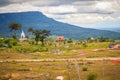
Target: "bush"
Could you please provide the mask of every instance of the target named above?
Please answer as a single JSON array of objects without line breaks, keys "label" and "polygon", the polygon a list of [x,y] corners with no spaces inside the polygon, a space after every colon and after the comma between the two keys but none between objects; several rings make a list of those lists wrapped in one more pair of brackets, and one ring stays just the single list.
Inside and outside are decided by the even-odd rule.
[{"label": "bush", "polygon": [[9,44],[10,43],[10,39],[5,39],[4,42],[5,44]]},{"label": "bush", "polygon": [[72,38],[68,39],[67,43],[72,43],[74,41],[71,39]]},{"label": "bush", "polygon": [[12,48],[12,45],[10,44],[8,44],[8,48]]},{"label": "bush", "polygon": [[92,73],[91,72],[88,76],[87,80],[96,80],[97,79],[97,75]]},{"label": "bush", "polygon": [[83,71],[87,71],[88,70],[87,67],[83,67],[82,70]]},{"label": "bush", "polygon": [[48,51],[48,48],[47,47],[35,46],[16,46],[14,47],[13,48],[13,49],[21,53],[32,52],[43,52],[41,51],[45,52],[43,51]]},{"label": "bush", "polygon": [[13,48],[11,47],[17,45],[17,40],[12,39],[8,39],[4,38],[6,39],[0,39],[0,47],[2,47]]},{"label": "bush", "polygon": [[18,45],[17,44],[17,41],[13,41],[12,44],[14,46]]},{"label": "bush", "polygon": [[35,41],[33,40],[29,40],[28,43],[32,45],[35,45]]}]

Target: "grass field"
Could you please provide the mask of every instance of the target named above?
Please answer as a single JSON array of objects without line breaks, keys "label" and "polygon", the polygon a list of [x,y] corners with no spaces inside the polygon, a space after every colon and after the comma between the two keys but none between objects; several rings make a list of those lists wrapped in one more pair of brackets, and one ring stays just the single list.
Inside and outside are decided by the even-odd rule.
[{"label": "grass field", "polygon": [[[114,64],[110,61],[102,60],[104,61],[74,61],[56,62],[57,61],[49,62],[44,61],[42,62],[19,62],[19,63],[14,61],[12,62],[1,63],[0,70],[0,79],[3,80],[9,80],[10,77],[10,80],[57,80],[56,77],[59,76],[63,76],[64,80],[79,80],[79,77],[80,77],[81,80],[87,80],[87,79],[90,74],[94,74],[95,75],[97,79],[95,80],[120,80],[120,75],[119,77],[120,71],[120,64]],[[83,68],[87,68],[87,70],[83,70]],[[75,66],[77,63],[78,67]],[[79,76],[78,75],[79,73]]]},{"label": "grass field", "polygon": [[[63,45],[58,46],[57,48],[53,46],[47,46],[43,47],[39,45],[32,45],[25,43],[19,43],[23,45],[12,46],[14,47],[11,48],[0,48],[0,59],[25,59],[23,58],[28,59],[34,59],[49,58],[76,58],[74,57],[81,58],[88,58],[103,57],[120,57],[120,50],[118,49],[109,49],[108,47],[110,43],[108,42],[103,42],[101,43],[89,43],[88,42],[87,47],[83,47],[82,45],[69,44]],[[58,52],[55,51],[58,50]]]},{"label": "grass field", "polygon": [[[0,80],[57,80],[56,77],[59,76],[63,76],[64,80],[120,80],[120,75],[119,77],[120,71],[120,64],[115,64],[110,61],[111,60],[86,61],[81,60],[77,61],[50,61],[32,62],[15,62],[17,61],[6,62],[0,63]],[[66,44],[62,44],[56,47],[55,48],[54,44],[50,46],[51,45],[45,45],[47,46],[43,47],[39,45],[31,45],[26,42],[20,42],[18,45],[14,46],[11,48],[0,48],[0,59],[6,60],[4,59],[33,59],[31,60],[38,59],[62,59],[81,58],[99,58],[108,57],[119,58],[120,56],[120,50],[118,49],[109,49],[108,47],[110,43],[110,42],[89,43],[88,42],[86,46],[81,45],[83,44],[77,45],[74,43]],[[95,79],[87,79],[92,76]]]}]

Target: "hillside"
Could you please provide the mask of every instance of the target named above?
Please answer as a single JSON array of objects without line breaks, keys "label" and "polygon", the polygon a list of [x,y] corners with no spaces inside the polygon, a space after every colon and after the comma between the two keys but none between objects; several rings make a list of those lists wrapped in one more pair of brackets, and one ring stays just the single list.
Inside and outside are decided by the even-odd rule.
[{"label": "hillside", "polygon": [[12,13],[1,13],[0,16],[0,32],[1,36],[10,36],[10,32],[8,28],[8,24],[11,22],[18,22],[22,24],[22,29],[26,32],[24,33],[28,34],[27,31],[28,27],[31,26],[35,29],[46,29],[51,31],[52,35],[62,35],[68,38],[81,39],[85,39],[89,37],[93,37],[95,38],[103,36],[108,37],[114,39],[120,39],[120,33],[111,31],[104,30],[100,30],[87,28],[80,27],[72,25],[69,24],[56,21],[54,19],[50,18],[49,18],[42,13],[41,12],[33,11],[34,12],[30,11],[32,12],[28,12]]},{"label": "hillside", "polygon": [[114,28],[100,28],[100,30],[107,30],[111,31],[118,32],[120,33],[120,27],[114,27],[116,28],[112,27]]}]

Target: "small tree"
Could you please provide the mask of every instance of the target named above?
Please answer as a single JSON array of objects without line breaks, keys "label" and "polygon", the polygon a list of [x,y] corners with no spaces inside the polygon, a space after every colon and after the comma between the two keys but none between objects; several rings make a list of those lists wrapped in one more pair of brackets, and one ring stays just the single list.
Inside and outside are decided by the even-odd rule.
[{"label": "small tree", "polygon": [[34,33],[35,37],[36,44],[38,44],[38,42],[40,39],[41,30],[33,30],[33,35]]},{"label": "small tree", "polygon": [[9,24],[9,27],[10,31],[13,31],[13,38],[16,39],[17,39],[16,31],[19,30],[21,30],[21,26],[22,27],[20,23],[12,22]]},{"label": "small tree", "polygon": [[27,29],[29,30],[27,31],[32,33],[33,32],[33,28],[31,27],[30,27]]},{"label": "small tree", "polygon": [[41,41],[43,46],[44,46],[44,40],[50,35],[50,31],[48,30],[43,29],[45,30],[41,30],[40,41]]},{"label": "small tree", "polygon": [[34,28],[30,27],[29,26],[28,31],[30,34],[30,40],[32,38],[33,30],[33,29]]},{"label": "small tree", "polygon": [[28,32],[32,32],[33,34],[34,36],[35,34],[35,40],[37,45],[39,40],[40,41],[41,41],[43,46],[44,46],[44,42],[46,38],[50,35],[50,31],[48,30],[43,29],[45,30],[35,30],[31,28],[30,29],[29,27]]},{"label": "small tree", "polygon": [[70,43],[74,42],[73,41],[70,37],[67,42]]}]

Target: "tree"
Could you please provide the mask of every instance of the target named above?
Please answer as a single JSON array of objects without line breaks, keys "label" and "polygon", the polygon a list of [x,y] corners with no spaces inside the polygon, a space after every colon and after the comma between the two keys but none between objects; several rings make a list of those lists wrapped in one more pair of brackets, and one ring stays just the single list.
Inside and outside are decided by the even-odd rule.
[{"label": "tree", "polygon": [[50,35],[50,31],[48,30],[43,29],[45,30],[41,30],[40,41],[41,41],[43,46],[44,46],[44,40]]},{"label": "tree", "polygon": [[31,39],[32,37],[33,32],[33,28],[31,26],[30,28],[29,26],[28,31],[30,34],[29,38]]},{"label": "tree", "polygon": [[98,38],[99,42],[104,42],[109,41],[109,38],[105,37],[100,37]]},{"label": "tree", "polygon": [[32,33],[33,32],[33,28],[31,27],[30,27],[27,29],[29,30],[27,31]]},{"label": "tree", "polygon": [[19,30],[21,30],[21,26],[22,27],[20,23],[12,22],[9,24],[9,27],[10,31],[13,31],[13,38],[16,39],[17,39],[16,31]]},{"label": "tree", "polygon": [[34,36],[35,34],[35,40],[37,45],[39,40],[40,41],[41,41],[43,46],[44,46],[44,42],[46,38],[50,35],[50,31],[48,30],[43,29],[45,30],[35,30],[31,28],[29,28],[28,31],[33,33]]},{"label": "tree", "polygon": [[70,43],[74,42],[73,41],[70,37],[67,42]]},{"label": "tree", "polygon": [[36,44],[38,44],[39,38],[40,40],[41,30],[33,30],[33,35],[34,33],[35,37]]},{"label": "tree", "polygon": [[91,37],[88,37],[87,40],[87,42],[91,42]]}]

